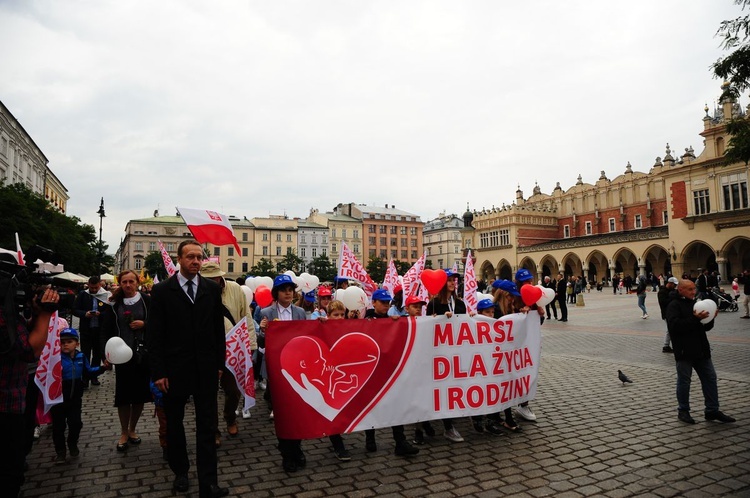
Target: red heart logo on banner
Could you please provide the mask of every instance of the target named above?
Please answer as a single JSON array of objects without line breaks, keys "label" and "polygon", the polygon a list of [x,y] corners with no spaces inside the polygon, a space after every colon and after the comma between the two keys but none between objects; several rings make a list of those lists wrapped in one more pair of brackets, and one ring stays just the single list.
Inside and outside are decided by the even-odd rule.
[{"label": "red heart logo on banner", "polygon": [[438,294],[445,284],[447,280],[447,273],[442,270],[434,270],[426,269],[422,271],[420,278],[430,295]]},{"label": "red heart logo on banner", "polygon": [[353,332],[343,336],[330,347],[320,338],[311,336],[301,336],[293,338],[282,349],[280,359],[282,373],[292,387],[302,398],[305,402],[331,421],[357,395],[376,369],[380,355],[379,346],[373,339],[362,333]]},{"label": "red heart logo on banner", "polygon": [[521,287],[520,291],[523,302],[528,306],[534,305],[543,295],[543,291],[539,288],[533,285],[525,285]]}]

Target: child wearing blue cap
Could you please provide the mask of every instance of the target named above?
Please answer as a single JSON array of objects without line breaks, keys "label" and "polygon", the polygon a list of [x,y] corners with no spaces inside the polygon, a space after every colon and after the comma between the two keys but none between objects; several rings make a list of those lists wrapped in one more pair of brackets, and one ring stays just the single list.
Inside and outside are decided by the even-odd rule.
[{"label": "child wearing blue cap", "polygon": [[78,441],[83,424],[81,419],[82,409],[82,399],[85,382],[94,379],[106,370],[111,369],[111,365],[105,360],[104,365],[92,368],[84,354],[78,349],[79,339],[78,332],[70,327],[60,331],[63,402],[55,405],[51,408],[53,435],[53,441],[56,453],[55,464],[59,465],[66,463],[66,448],[65,429],[68,428],[67,447],[72,458],[79,455]]}]

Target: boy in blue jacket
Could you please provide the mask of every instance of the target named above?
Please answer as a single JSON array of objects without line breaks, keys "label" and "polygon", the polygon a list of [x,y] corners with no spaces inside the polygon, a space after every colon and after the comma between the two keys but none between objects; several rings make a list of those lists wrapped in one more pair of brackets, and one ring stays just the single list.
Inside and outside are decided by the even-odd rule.
[{"label": "boy in blue jacket", "polygon": [[60,331],[63,403],[55,404],[51,409],[53,432],[53,440],[56,452],[55,464],[64,464],[66,460],[66,444],[65,435],[66,423],[68,427],[67,445],[71,457],[79,456],[78,442],[80,433],[83,426],[81,417],[82,411],[82,399],[84,387],[89,380],[94,379],[112,366],[105,361],[103,366],[92,368],[82,352],[78,350],[79,338],[78,332],[70,327]]}]

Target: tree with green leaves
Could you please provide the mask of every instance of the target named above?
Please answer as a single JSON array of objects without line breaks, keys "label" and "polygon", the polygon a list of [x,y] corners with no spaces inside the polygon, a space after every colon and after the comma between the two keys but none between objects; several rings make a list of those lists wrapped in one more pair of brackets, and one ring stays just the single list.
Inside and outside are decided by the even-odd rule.
[{"label": "tree with green leaves", "polygon": [[53,209],[43,197],[22,184],[7,185],[3,182],[0,187],[0,247],[16,250],[15,233],[17,232],[24,251],[35,244],[52,250],[57,253],[66,271],[88,275],[103,274],[114,262],[113,256],[107,256],[102,260],[103,266],[98,265],[100,250],[106,254],[107,244],[99,245],[94,226],[82,223],[80,219],[74,216],[67,216]]},{"label": "tree with green leaves", "polygon": [[413,265],[407,262],[398,260],[394,260],[394,264],[396,268],[398,274],[403,276],[412,266]]},{"label": "tree with green leaves", "polygon": [[308,265],[307,268],[308,273],[317,276],[321,282],[328,281],[332,281],[336,275],[336,269],[326,254],[323,254],[313,259]]},{"label": "tree with green leaves", "polygon": [[[719,59],[711,66],[715,76],[729,83],[723,87],[722,100],[727,99],[737,100],[742,92],[750,88],[750,14],[730,20],[726,20],[721,23],[716,35],[722,38],[722,49],[733,51],[728,55]],[[727,124],[727,131],[731,136],[725,154],[727,162],[743,162],[747,165],[750,161],[750,118],[746,116],[735,118],[731,116],[724,116],[730,120]],[[750,0],[733,0],[743,10],[750,5]]]},{"label": "tree with green leaves", "polygon": [[273,263],[270,259],[262,258],[257,261],[255,265],[251,268],[249,273],[254,276],[268,276],[274,278],[277,274],[275,267]]},{"label": "tree with green leaves", "polygon": [[[159,280],[162,281],[168,278],[168,274],[164,265],[163,259],[160,251],[153,251],[148,253],[144,260],[143,264],[146,272],[152,277],[158,276]],[[173,259],[173,263],[177,263]]]},{"label": "tree with green leaves", "polygon": [[299,274],[301,267],[304,262],[301,258],[297,256],[293,249],[288,248],[285,256],[276,265],[276,270],[279,275],[291,269],[295,274]]},{"label": "tree with green leaves", "polygon": [[384,279],[388,264],[385,260],[377,256],[372,256],[370,259],[366,268],[368,274],[373,281],[377,283],[381,283]]}]

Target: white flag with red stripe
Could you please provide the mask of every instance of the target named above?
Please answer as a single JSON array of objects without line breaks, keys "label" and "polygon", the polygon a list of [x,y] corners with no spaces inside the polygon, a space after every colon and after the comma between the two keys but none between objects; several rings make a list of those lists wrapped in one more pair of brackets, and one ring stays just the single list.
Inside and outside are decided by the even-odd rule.
[{"label": "white flag with red stripe", "polygon": [[62,385],[62,375],[61,352],[59,334],[60,330],[59,326],[58,313],[54,312],[50,320],[48,327],[48,337],[38,364],[35,375],[35,382],[41,392],[44,405],[44,413],[46,414],[52,406],[63,402]]},{"label": "white flag with red stripe", "polygon": [[338,267],[338,276],[349,279],[355,280],[361,283],[365,292],[367,297],[371,299],[373,292],[378,289],[377,285],[373,281],[361,263],[357,259],[346,243],[342,242],[341,249],[337,263]]},{"label": "white flag with red stripe", "polygon": [[478,301],[477,296],[477,285],[474,267],[470,249],[467,254],[464,277],[464,285],[463,296],[467,311],[467,313],[472,314],[476,313]]},{"label": "white flag with red stripe", "polygon": [[226,358],[225,363],[227,368],[234,376],[238,387],[244,398],[244,411],[255,406],[255,399],[254,376],[250,345],[250,337],[247,322],[247,318],[243,317],[229,332],[226,336]]},{"label": "white flag with red stripe", "polygon": [[424,270],[426,258],[426,253],[424,253],[419,259],[406,273],[403,278],[403,297],[402,306],[405,306],[406,297],[415,293],[416,289],[416,285],[420,283],[420,277],[423,270]]},{"label": "white flag with red stripe", "polygon": [[233,245],[240,254],[241,252],[231,225],[227,217],[215,211],[196,209],[183,208],[177,207],[178,212],[185,222],[196,240],[200,243],[209,243],[220,246],[225,245]]},{"label": "white flag with red stripe", "polygon": [[392,258],[389,262],[382,287],[388,291],[393,296],[395,289],[399,283],[397,270],[394,262]]},{"label": "white flag with red stripe", "polygon": [[159,239],[158,242],[162,258],[165,268],[167,272],[170,277],[177,273],[177,270],[171,258],[165,248],[162,242]]},{"label": "white flag with red stripe", "polygon": [[24,254],[21,248],[19,237],[17,232],[16,231],[15,236],[17,250],[17,254],[18,264],[22,266],[26,265],[25,264],[24,258]]}]

